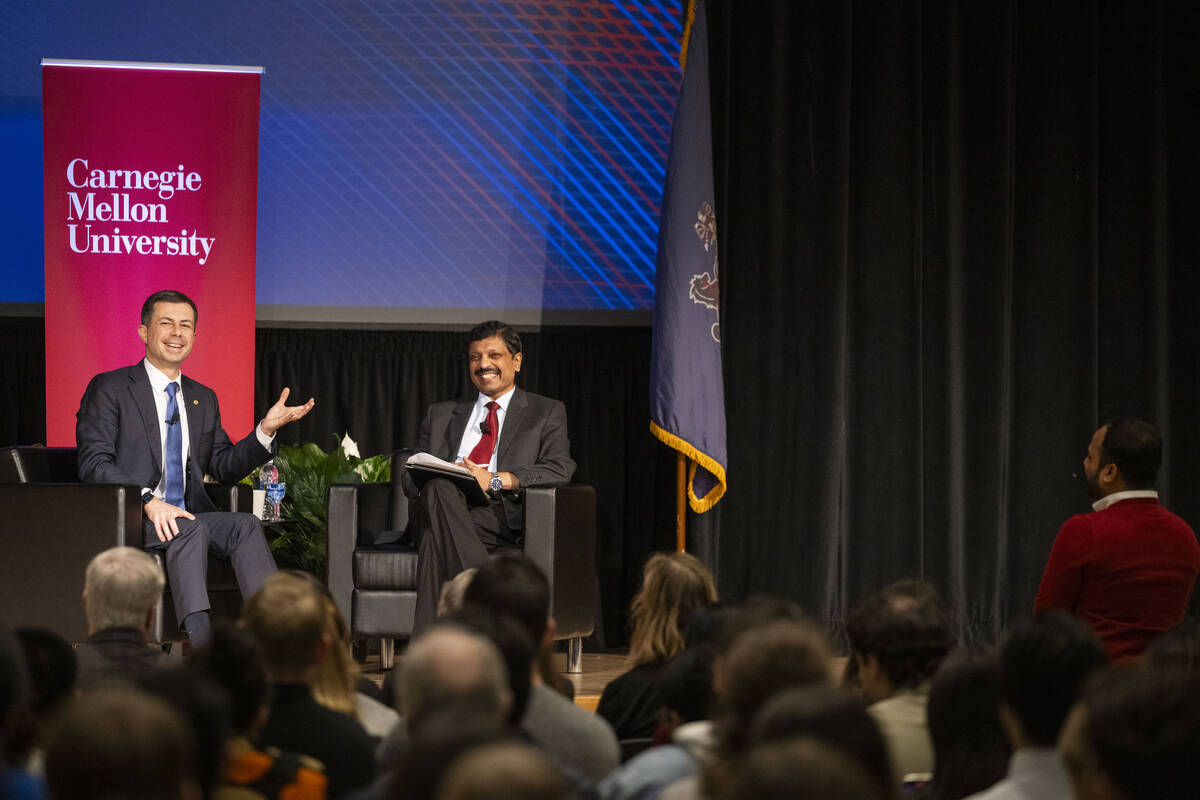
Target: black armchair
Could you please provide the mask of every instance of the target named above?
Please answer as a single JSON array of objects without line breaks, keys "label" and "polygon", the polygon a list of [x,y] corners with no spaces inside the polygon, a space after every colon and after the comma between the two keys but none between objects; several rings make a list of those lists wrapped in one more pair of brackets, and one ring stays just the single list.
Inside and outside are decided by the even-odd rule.
[{"label": "black armchair", "polygon": [[[45,627],[78,644],[87,639],[87,626],[80,603],[86,566],[97,553],[114,546],[142,546],[141,487],[79,483],[75,448],[7,447],[0,450],[0,528],[3,532],[3,555],[0,562],[0,620],[9,625]],[[238,616],[242,600],[234,572],[228,561],[209,557],[208,586],[214,616]],[[253,493],[244,485],[208,484],[205,488],[219,509],[250,511]],[[156,619],[154,638],[160,642],[184,640],[175,617],[169,584]]]},{"label": "black armchair", "polygon": [[[395,640],[411,637],[415,612],[417,552],[409,531],[409,502],[399,483],[407,450],[393,454],[391,484],[336,484],[329,489],[327,525],[327,583],[355,638],[381,638],[381,665],[391,668]],[[595,614],[595,490],[589,485],[524,488],[525,526],[525,553],[545,572],[551,587],[551,613],[557,621],[557,638],[568,640],[567,669],[579,673],[582,639],[592,633]]]}]

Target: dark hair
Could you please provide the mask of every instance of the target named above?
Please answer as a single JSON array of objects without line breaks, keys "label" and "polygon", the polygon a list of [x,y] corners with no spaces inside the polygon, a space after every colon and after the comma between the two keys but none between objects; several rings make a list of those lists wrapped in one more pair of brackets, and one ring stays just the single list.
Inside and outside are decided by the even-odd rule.
[{"label": "dark hair", "polygon": [[192,736],[177,711],[164,700],[130,688],[99,689],[68,704],[47,744],[45,758],[45,774],[49,798],[180,798],[182,782],[194,780]]},{"label": "dark hair", "polygon": [[720,600],[694,611],[688,619],[684,633],[684,648],[691,648],[702,645],[711,645],[715,647],[721,636],[722,630],[729,614],[729,609]]},{"label": "dark hair", "polygon": [[195,674],[184,665],[155,671],[141,679],[140,686],[148,694],[163,700],[178,712],[185,725],[191,730],[192,760],[195,778],[204,798],[210,797],[219,778],[226,751],[225,745],[231,734],[229,699],[225,691],[208,677]]},{"label": "dark hair", "polygon": [[531,671],[537,645],[529,636],[524,626],[509,614],[474,604],[468,604],[461,610],[445,618],[445,623],[454,624],[488,639],[498,648],[504,661],[513,698],[510,721],[514,725],[519,724],[526,710],[531,692]]},{"label": "dark hair", "polygon": [[984,790],[1004,778],[1012,749],[999,720],[998,711],[1001,700],[1001,683],[1000,670],[994,654],[959,650],[946,658],[934,676],[927,707],[927,722],[933,747],[936,766],[929,794],[930,800],[955,800]]},{"label": "dark hair", "polygon": [[749,727],[754,716],[773,695],[785,689],[816,684],[831,685],[833,678],[831,666],[832,652],[825,631],[810,620],[800,621],[781,620],[754,628],[737,639],[722,661],[723,692],[717,701],[717,732],[721,757],[726,760],[736,758],[744,752]]},{"label": "dark hair", "polygon": [[904,580],[892,584],[867,598],[848,616],[846,630],[852,650],[864,656],[872,655],[878,660],[894,689],[915,688],[931,677],[955,642],[940,594],[928,581]]},{"label": "dark hair", "polygon": [[500,337],[511,355],[516,355],[522,352],[521,337],[510,325],[498,320],[489,320],[480,323],[473,327],[468,334],[468,343],[484,340],[496,336]]},{"label": "dark hair", "polygon": [[433,800],[450,766],[461,755],[478,746],[505,740],[508,734],[494,719],[480,714],[465,706],[457,704],[432,713],[421,728],[421,735],[413,737],[403,752],[386,796],[408,800]]},{"label": "dark hair", "polygon": [[786,690],[772,697],[755,717],[750,729],[749,741],[752,748],[764,743],[800,736],[809,736],[841,750],[854,759],[886,795],[892,794],[893,777],[887,747],[876,723],[858,700],[837,689],[825,686],[810,686]]},{"label": "dark hair", "polygon": [[1086,713],[1085,737],[1099,770],[1109,778],[1123,797],[1168,800],[1195,798],[1200,779],[1200,679],[1182,670],[1127,667],[1102,672],[1090,683],[1083,696]]},{"label": "dark hair", "polygon": [[35,714],[43,718],[57,710],[65,701],[71,698],[75,685],[78,668],[74,649],[65,639],[50,630],[41,628],[18,628],[15,633],[24,654],[28,675],[31,681],[30,703]]},{"label": "dark hair", "polygon": [[658,677],[657,684],[662,703],[667,709],[675,712],[686,722],[708,719],[713,699],[712,681],[715,651],[712,645],[701,645],[685,650],[664,665]]},{"label": "dark hair", "polygon": [[800,737],[765,743],[751,751],[726,795],[732,800],[874,800],[889,797],[861,769],[859,765],[844,751],[811,737]]},{"label": "dark hair", "polygon": [[1032,619],[1023,620],[1012,627],[1001,645],[1000,656],[1003,698],[1020,722],[1024,736],[1034,745],[1053,747],[1069,712],[1092,673],[1106,663],[1105,650],[1092,630],[1078,618],[1061,611],[1051,611]]},{"label": "dark hair", "polygon": [[143,304],[141,311],[141,324],[148,326],[151,321],[155,304],[160,302],[169,303],[187,303],[193,309],[194,323],[198,322],[198,310],[194,301],[189,297],[181,292],[173,290],[161,290],[149,296]]},{"label": "dark hair", "polygon": [[226,620],[218,620],[213,623],[211,634],[206,643],[196,651],[190,664],[192,670],[212,681],[227,693],[230,703],[230,720],[233,730],[239,734],[247,734],[267,700],[269,683],[261,651],[256,640],[249,633]]},{"label": "dark hair", "polygon": [[473,604],[509,615],[522,625],[536,645],[540,645],[546,629],[549,612],[550,592],[546,576],[532,560],[520,553],[504,553],[490,559],[479,567],[463,594],[464,605]]},{"label": "dark hair", "polygon": [[1146,652],[1146,659],[1149,664],[1158,667],[1177,667],[1200,675],[1200,618],[1188,617],[1152,641]]},{"label": "dark hair", "polygon": [[1134,417],[1120,417],[1109,422],[1101,447],[1099,468],[1111,463],[1116,465],[1128,489],[1153,489],[1162,459],[1163,442],[1158,428],[1153,424]]},{"label": "dark hair", "polygon": [[727,610],[719,634],[716,639],[717,654],[727,654],[739,638],[746,633],[764,625],[779,621],[807,621],[808,617],[797,603],[787,599],[765,594],[750,595],[740,606]]}]

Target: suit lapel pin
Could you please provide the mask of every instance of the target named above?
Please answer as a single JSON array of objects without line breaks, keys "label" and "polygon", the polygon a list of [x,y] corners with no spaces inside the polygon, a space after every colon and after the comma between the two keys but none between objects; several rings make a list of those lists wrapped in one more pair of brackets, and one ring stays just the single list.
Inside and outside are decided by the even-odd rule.
[{"label": "suit lapel pin", "polygon": [[194,399],[193,400],[193,405],[198,405],[198,400]]}]

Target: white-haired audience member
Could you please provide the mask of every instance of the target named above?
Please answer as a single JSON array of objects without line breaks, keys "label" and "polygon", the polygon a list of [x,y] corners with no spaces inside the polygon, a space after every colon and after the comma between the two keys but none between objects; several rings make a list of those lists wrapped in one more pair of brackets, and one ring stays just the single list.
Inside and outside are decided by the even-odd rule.
[{"label": "white-haired audience member", "polygon": [[155,608],[161,597],[165,583],[163,571],[155,559],[141,550],[130,547],[115,547],[96,554],[86,569],[82,602],[88,624],[89,640],[77,652],[79,666],[77,686],[83,692],[111,682],[137,682],[154,670],[161,656],[160,651],[148,645],[147,640],[152,628]]}]

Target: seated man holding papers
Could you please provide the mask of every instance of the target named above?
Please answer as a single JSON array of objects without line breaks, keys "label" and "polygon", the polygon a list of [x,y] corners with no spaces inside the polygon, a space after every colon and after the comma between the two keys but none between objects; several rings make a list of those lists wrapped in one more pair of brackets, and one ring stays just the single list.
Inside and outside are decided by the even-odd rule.
[{"label": "seated man holding papers", "polygon": [[465,569],[485,563],[490,553],[522,547],[523,516],[520,488],[568,483],[577,465],[570,457],[566,410],[561,402],[515,388],[515,379],[523,361],[519,334],[501,321],[486,321],[474,327],[469,334],[468,372],[479,395],[461,400],[436,403],[427,410],[416,447],[421,452],[409,459],[409,468],[403,480],[406,494],[417,498],[414,510],[423,522],[418,548],[417,591],[414,638],[433,624],[441,583]]}]

